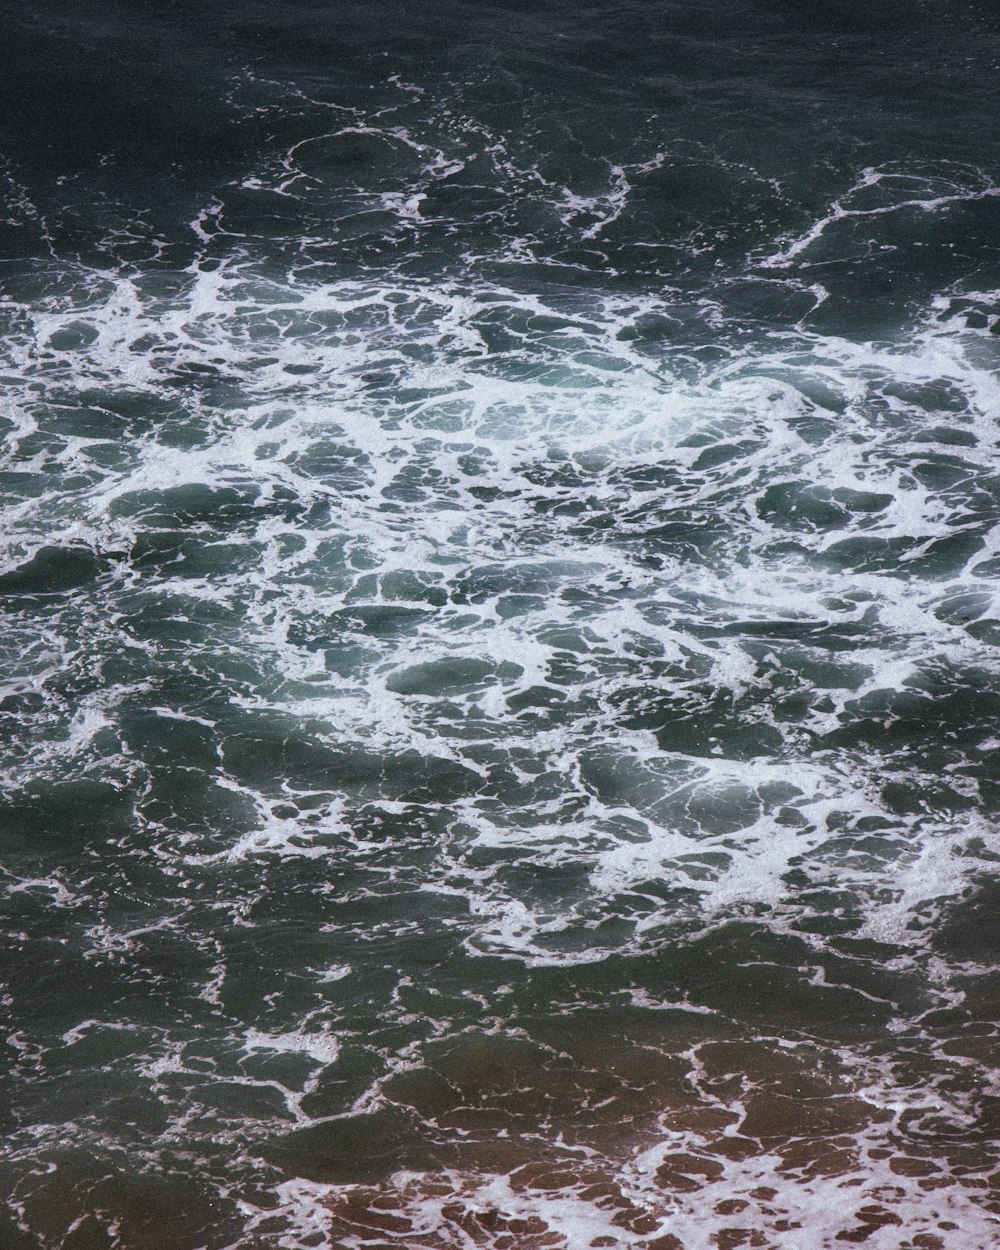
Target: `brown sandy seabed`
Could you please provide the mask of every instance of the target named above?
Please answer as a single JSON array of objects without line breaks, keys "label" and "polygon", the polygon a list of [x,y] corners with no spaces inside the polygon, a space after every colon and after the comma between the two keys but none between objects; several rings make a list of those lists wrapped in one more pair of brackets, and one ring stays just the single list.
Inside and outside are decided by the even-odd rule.
[{"label": "brown sandy seabed", "polygon": [[[965,1037],[961,1054],[906,1055],[887,1045],[886,1080],[866,1084],[844,1051],[778,1042],[707,1042],[682,1053],[594,1044],[586,1061],[538,1067],[539,1049],[511,1038],[466,1039],[424,1068],[398,1074],[383,1087],[389,1103],[368,1120],[367,1152],[404,1120],[417,1118],[438,1143],[376,1181],[325,1178],[322,1160],[300,1169],[299,1206],[311,1209],[314,1232],[300,1243],[338,1250],[470,1250],[577,1250],[630,1246],[636,1250],[809,1250],[863,1243],[873,1250],[989,1250],[1000,1245],[1000,1091],[988,1094],[994,1036]],[[305,1132],[318,1147],[325,1128],[318,1126]]]}]

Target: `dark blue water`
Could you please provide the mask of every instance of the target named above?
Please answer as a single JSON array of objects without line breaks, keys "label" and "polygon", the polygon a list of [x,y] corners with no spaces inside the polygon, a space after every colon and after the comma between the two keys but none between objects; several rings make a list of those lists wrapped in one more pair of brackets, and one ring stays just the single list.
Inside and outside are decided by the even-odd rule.
[{"label": "dark blue water", "polygon": [[0,63],[1,699],[4,1080],[1,1247],[71,1250],[534,1248],[990,1250],[1000,1216],[997,816],[1000,811],[1000,173],[996,151],[1000,18],[986,2],[513,4],[194,3],[5,5]]}]

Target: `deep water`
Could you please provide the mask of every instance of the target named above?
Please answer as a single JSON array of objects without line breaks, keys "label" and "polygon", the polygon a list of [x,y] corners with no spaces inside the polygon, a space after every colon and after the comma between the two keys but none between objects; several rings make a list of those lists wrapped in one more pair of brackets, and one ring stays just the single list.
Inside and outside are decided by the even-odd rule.
[{"label": "deep water", "polygon": [[0,1247],[23,1250],[301,1250],[316,1246],[832,1250],[990,1250],[1000,1238],[1000,158],[1000,15],[986,0],[442,3],[40,1],[0,8],[0,614],[0,840],[5,1042]]}]

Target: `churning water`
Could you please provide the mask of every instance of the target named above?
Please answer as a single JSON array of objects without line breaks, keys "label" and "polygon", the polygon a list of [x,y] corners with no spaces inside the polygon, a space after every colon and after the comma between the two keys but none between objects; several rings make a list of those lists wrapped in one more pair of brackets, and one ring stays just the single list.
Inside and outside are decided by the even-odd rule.
[{"label": "churning water", "polygon": [[987,1250],[1000,1239],[1000,336],[999,20],[992,5],[961,0],[534,3],[341,4],[311,0],[39,3],[5,7],[0,92],[0,432],[2,436],[0,863],[4,905],[4,1247],[85,1250],[537,1248]]}]

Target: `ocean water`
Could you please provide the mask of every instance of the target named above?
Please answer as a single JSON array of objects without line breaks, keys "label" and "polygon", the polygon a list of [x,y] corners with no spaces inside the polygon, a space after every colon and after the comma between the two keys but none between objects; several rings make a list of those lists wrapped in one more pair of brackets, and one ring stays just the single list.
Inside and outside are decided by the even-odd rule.
[{"label": "ocean water", "polygon": [[1000,15],[986,0],[625,0],[611,4],[271,0],[41,0],[4,7],[0,57],[0,725],[3,1079],[2,1250],[542,1250],[820,1250],[987,1250],[1000,1242],[1000,76]]}]

